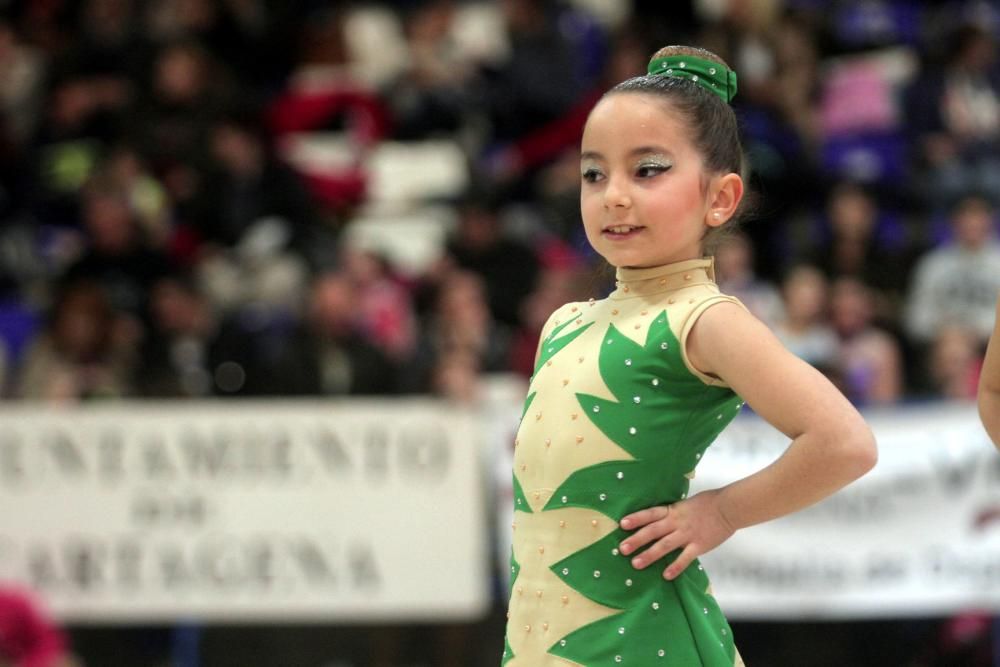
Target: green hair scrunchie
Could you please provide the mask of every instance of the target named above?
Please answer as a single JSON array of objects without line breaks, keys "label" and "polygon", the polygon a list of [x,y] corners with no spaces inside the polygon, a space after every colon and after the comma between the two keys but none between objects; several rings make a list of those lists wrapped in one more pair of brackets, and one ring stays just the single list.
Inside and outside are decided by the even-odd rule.
[{"label": "green hair scrunchie", "polygon": [[652,60],[649,64],[648,75],[660,75],[686,79],[719,96],[724,102],[729,103],[737,93],[737,77],[735,72],[716,62],[686,55],[673,55]]}]

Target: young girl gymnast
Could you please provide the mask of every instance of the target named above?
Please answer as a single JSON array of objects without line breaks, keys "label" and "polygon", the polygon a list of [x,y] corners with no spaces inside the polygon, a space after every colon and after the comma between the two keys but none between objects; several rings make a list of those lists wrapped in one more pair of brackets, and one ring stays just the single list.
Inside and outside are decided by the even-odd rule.
[{"label": "young girl gymnast", "polygon": [[[735,116],[728,103],[736,89],[736,76],[718,56],[694,47],[664,47],[652,57],[648,74],[616,85],[595,105],[585,126],[581,156],[581,213],[588,241],[617,271],[617,288],[605,299],[565,304],[544,325],[535,369],[514,446],[514,512],[510,602],[502,664],[511,667],[617,666],[730,667],[741,663],[729,625],[711,594],[708,578],[696,558],[718,546],[737,530],[807,507],[859,477],[875,465],[876,449],[872,434],[851,404],[818,372],[785,350],[770,331],[731,297],[720,294],[714,280],[712,259],[703,257],[705,247],[734,218],[743,196],[742,155]],[[689,480],[708,446],[745,403],[792,440],[784,454],[765,469],[726,486],[688,497]]]},{"label": "young girl gymnast", "polygon": [[981,375],[978,393],[978,403],[980,416],[988,434],[996,445],[1000,449],[1000,298],[998,298],[996,320],[993,333],[989,342]]}]

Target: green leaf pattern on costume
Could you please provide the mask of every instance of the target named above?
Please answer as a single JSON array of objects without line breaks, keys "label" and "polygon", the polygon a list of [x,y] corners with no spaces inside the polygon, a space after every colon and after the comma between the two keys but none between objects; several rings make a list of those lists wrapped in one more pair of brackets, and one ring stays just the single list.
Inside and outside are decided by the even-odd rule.
[{"label": "green leaf pattern on costume", "polygon": [[[594,509],[617,521],[633,511],[685,499],[689,484],[687,473],[692,471],[709,445],[738,412],[742,403],[730,389],[703,384],[686,366],[664,310],[650,322],[645,344],[640,345],[611,325],[600,344],[599,371],[614,400],[581,393],[576,398],[587,417],[631,458],[605,462],[576,471],[556,490],[543,512],[571,506]],[[679,550],[645,569],[637,571],[616,547],[630,533],[618,529],[553,565],[551,570],[572,588],[593,601],[622,612],[579,628],[556,642],[549,652],[587,667],[603,665],[641,665],[732,667],[735,651],[728,625],[713,597],[704,595],[710,583],[696,560],[672,583],[662,579],[663,568],[679,554]]]}]

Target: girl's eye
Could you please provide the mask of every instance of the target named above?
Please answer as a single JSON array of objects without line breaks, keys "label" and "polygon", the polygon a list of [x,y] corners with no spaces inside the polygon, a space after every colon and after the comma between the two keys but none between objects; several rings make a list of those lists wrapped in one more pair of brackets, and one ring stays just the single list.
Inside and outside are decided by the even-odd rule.
[{"label": "girl's eye", "polygon": [[636,172],[636,176],[640,178],[648,178],[657,175],[670,169],[670,166],[666,165],[654,164],[652,165],[642,165],[637,168]]},{"label": "girl's eye", "polygon": [[593,168],[589,168],[584,170],[582,174],[582,178],[585,182],[589,183],[593,183],[598,181],[602,176],[601,172],[597,169]]}]

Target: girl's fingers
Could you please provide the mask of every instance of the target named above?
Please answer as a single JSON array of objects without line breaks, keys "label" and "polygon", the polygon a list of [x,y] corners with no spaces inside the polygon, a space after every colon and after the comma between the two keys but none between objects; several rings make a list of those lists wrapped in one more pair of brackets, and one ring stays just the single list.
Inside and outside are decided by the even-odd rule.
[{"label": "girl's fingers", "polygon": [[682,573],[691,562],[699,555],[699,551],[693,544],[689,543],[683,550],[676,560],[667,567],[664,572],[664,577],[669,580],[673,580]]},{"label": "girl's fingers", "polygon": [[641,527],[665,517],[669,514],[670,506],[656,506],[625,516],[620,523],[621,527],[626,530],[633,530]]},{"label": "girl's fingers", "polygon": [[674,529],[666,514],[660,520],[649,523],[632,535],[621,542],[619,546],[621,553],[625,555],[629,555],[645,545],[671,533]]},{"label": "girl's fingers", "polygon": [[659,560],[671,552],[683,546],[683,542],[676,532],[674,532],[657,541],[646,550],[632,559],[632,565],[637,569],[643,569]]}]

